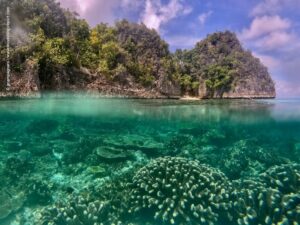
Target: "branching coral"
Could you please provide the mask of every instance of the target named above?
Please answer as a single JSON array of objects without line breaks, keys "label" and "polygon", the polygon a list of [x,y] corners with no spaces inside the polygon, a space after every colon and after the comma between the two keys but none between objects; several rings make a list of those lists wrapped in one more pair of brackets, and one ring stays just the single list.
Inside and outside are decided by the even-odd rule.
[{"label": "branching coral", "polygon": [[126,173],[121,176],[116,176],[113,180],[108,181],[99,188],[93,190],[94,194],[94,198],[107,202],[108,206],[107,207],[107,217],[106,224],[128,224],[123,221],[128,221],[128,209],[129,191],[128,187],[129,177],[133,176]]},{"label": "branching coral", "polygon": [[296,222],[300,221],[300,210],[299,212],[300,204],[300,194],[293,194],[285,195],[281,192],[279,190],[267,187],[262,183],[258,181],[252,180],[247,180],[245,181],[237,181],[233,183],[237,189],[231,193],[231,198],[233,202],[233,215],[235,219],[239,225],[249,225],[264,224],[269,225],[278,224],[282,224],[286,225],[291,224],[297,224]]},{"label": "branching coral", "polygon": [[170,224],[187,225],[210,224],[255,225],[259,224],[266,225],[282,225],[297,224],[300,220],[300,208],[299,175],[298,165],[290,164],[272,167],[256,179],[229,181],[227,177],[220,171],[211,167],[192,160],[178,157],[165,157],[155,159],[137,171],[133,176],[131,172],[114,178],[89,190],[86,197],[74,197],[66,204],[57,204],[44,210],[42,214],[43,222],[38,224],[49,225],[78,225],[145,224]]},{"label": "branching coral", "polygon": [[131,197],[131,206],[129,212],[139,214],[145,213],[160,222],[167,224],[214,224],[218,219],[220,213],[228,210],[230,206],[229,196],[228,192],[230,189],[230,183],[222,172],[206,165],[199,164],[198,161],[192,161],[187,159],[176,157],[165,157],[163,158],[158,158],[139,170],[133,178]]},{"label": "branching coral", "polygon": [[41,220],[43,225],[102,225],[104,220],[103,216],[106,210],[106,203],[98,201],[90,202],[85,198],[80,196],[71,201],[67,205],[59,203],[56,205],[45,208],[41,215],[43,215]]},{"label": "branching coral", "polygon": [[267,170],[266,172],[262,173],[260,177],[263,182],[268,186],[279,190],[283,193],[286,194],[293,192],[293,193],[298,192],[300,193],[300,165],[298,164],[285,164],[278,166],[274,166]]}]

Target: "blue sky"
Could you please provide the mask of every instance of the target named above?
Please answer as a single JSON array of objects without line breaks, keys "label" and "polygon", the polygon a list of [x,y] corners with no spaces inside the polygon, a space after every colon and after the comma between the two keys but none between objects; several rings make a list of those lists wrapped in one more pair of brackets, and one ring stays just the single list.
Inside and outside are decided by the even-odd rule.
[{"label": "blue sky", "polygon": [[230,30],[235,32],[245,48],[251,50],[256,57],[260,58],[263,63],[268,67],[271,74],[276,83],[277,95],[282,98],[289,97],[300,97],[300,0],[108,0],[59,0],[63,7],[69,8],[77,12],[88,21],[91,26],[101,22],[112,24],[119,19],[125,18],[131,21],[138,22],[142,22],[150,28],[156,29],[160,34],[169,44],[172,51],[178,48],[191,48],[208,34],[218,31]]}]

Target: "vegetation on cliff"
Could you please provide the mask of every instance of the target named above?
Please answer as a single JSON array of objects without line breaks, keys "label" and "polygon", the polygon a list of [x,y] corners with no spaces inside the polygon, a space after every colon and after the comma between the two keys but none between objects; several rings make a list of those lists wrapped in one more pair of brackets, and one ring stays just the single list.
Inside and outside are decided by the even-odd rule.
[{"label": "vegetation on cliff", "polygon": [[[56,67],[85,68],[92,74],[111,83],[126,86],[131,85],[148,89],[156,89],[163,94],[170,94],[166,89],[178,90],[179,94],[199,95],[203,97],[223,97],[223,93],[234,90],[241,80],[247,83],[254,76],[259,77],[259,86],[268,88],[275,93],[273,83],[266,68],[260,64],[259,60],[253,57],[250,52],[244,51],[235,35],[229,31],[212,34],[204,40],[196,44],[195,48],[191,50],[177,50],[173,55],[169,50],[168,45],[155,30],[149,29],[143,24],[131,23],[125,20],[119,21],[113,26],[102,23],[91,29],[86,21],[79,18],[77,14],[64,9],[55,0],[2,0],[0,4],[1,14],[5,15],[6,5],[10,4],[12,16],[12,69],[16,72],[22,72],[25,61],[29,59],[35,62],[38,66],[40,84],[42,89],[47,89],[52,85],[48,83]],[[5,66],[5,56],[6,52],[5,45],[5,29],[0,30],[0,67],[3,73]],[[5,27],[5,17],[0,17],[0,27]],[[199,94],[202,85],[205,89],[204,94]]]},{"label": "vegetation on cliff", "polygon": [[[191,78],[191,82],[196,82],[200,79],[205,85],[207,90],[203,97],[222,97],[225,92],[228,92],[233,90],[243,82],[248,84],[253,89],[261,87],[275,93],[274,84],[270,76],[269,76],[267,68],[261,64],[259,60],[252,55],[250,51],[245,51],[234,33],[227,31],[208,35],[207,38],[197,43],[194,49],[187,51],[177,50],[175,56],[181,63],[182,72],[189,74]],[[251,82],[253,78],[255,81]]]}]

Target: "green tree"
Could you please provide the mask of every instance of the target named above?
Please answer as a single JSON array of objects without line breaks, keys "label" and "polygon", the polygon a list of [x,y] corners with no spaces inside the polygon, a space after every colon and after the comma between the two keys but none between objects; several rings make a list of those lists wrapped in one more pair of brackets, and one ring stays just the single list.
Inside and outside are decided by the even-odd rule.
[{"label": "green tree", "polygon": [[116,74],[118,74],[121,69],[124,70],[125,66],[124,65],[126,61],[127,55],[126,51],[120,47],[118,43],[114,41],[110,41],[102,45],[102,46],[99,53],[99,65],[98,70],[101,74],[102,73],[108,77],[108,78],[113,79]]},{"label": "green tree", "polygon": [[52,39],[47,39],[43,46],[43,57],[45,57],[50,63],[64,65],[71,65],[72,63],[72,52],[71,52],[69,47],[66,43],[66,41],[62,38],[54,38]]},{"label": "green tree", "polygon": [[69,30],[68,34],[64,37],[64,38],[70,47],[70,49],[73,53],[74,57],[74,65],[78,67],[84,66],[87,67],[95,68],[94,57],[92,53],[92,48],[91,48],[89,40],[90,36],[90,29],[88,24],[85,20],[79,19],[77,19],[76,14],[68,11],[66,11],[65,14],[67,19]]},{"label": "green tree", "polygon": [[222,96],[223,92],[229,88],[231,83],[233,79],[233,70],[226,66],[221,66],[217,64],[212,64],[214,65],[210,65],[205,69],[204,74],[205,79],[206,77],[205,83],[207,88],[209,89],[211,97],[213,97],[216,91],[219,91],[222,98]]},{"label": "green tree", "polygon": [[95,51],[99,52],[104,44],[110,42],[117,42],[117,38],[116,29],[112,27],[109,27],[107,24],[101,23],[91,30],[90,41],[92,46],[95,50]]}]

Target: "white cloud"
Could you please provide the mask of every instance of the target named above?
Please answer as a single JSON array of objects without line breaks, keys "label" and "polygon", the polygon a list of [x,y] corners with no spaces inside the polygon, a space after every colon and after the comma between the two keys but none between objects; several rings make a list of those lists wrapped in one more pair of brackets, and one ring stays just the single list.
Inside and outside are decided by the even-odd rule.
[{"label": "white cloud", "polygon": [[60,0],[61,5],[66,8],[70,8],[68,9],[75,11],[80,14],[82,15],[86,13],[88,9],[96,3],[95,0],[88,0],[84,1],[80,0]]},{"label": "white cloud", "polygon": [[213,13],[210,9],[210,11],[203,13],[201,15],[200,14],[198,18],[199,20],[201,25],[204,25],[206,21],[211,15]]},{"label": "white cloud", "polygon": [[300,7],[300,0],[263,0],[252,9],[250,13],[251,16],[268,15],[276,14],[285,9],[294,10],[296,9],[297,11]]},{"label": "white cloud", "polygon": [[253,52],[253,55],[261,60],[262,63],[269,68],[273,69],[272,70],[279,67],[280,65],[280,61],[277,59],[269,55],[256,53],[257,52]]},{"label": "white cloud", "polygon": [[291,43],[297,42],[297,37],[292,33],[291,33],[284,31],[278,31],[274,32],[273,32],[266,36],[256,41],[256,43],[255,43],[257,47],[267,50],[277,49],[282,47],[286,47],[290,46]]},{"label": "white cloud", "polygon": [[293,50],[289,50],[286,54],[281,54],[278,56],[274,56],[266,54],[260,54],[254,53],[254,56],[260,58],[263,63],[268,67],[272,75],[274,75],[273,77],[274,81],[275,79],[277,96],[280,97],[293,97],[300,96],[300,86],[299,82],[300,74],[300,59],[298,56],[299,50],[300,52],[300,47],[295,47]]},{"label": "white cloud", "polygon": [[183,4],[182,1],[178,0],[170,0],[168,4],[164,5],[162,4],[160,0],[146,0],[145,10],[144,11],[141,16],[141,20],[147,27],[155,29],[159,31],[162,25],[165,24],[171,20],[181,15],[186,15],[190,13],[191,13],[192,9],[191,7]]},{"label": "white cloud", "polygon": [[117,18],[118,17],[114,14],[114,10],[119,6],[120,2],[120,1],[116,0],[112,0],[108,1],[104,0],[59,0],[59,1],[63,7],[68,8],[73,11],[76,11],[81,17],[85,19],[93,26],[101,22],[110,23],[114,22]]},{"label": "white cloud", "polygon": [[143,16],[142,21],[147,27],[156,29],[158,30],[161,24],[162,20],[158,14],[158,12],[157,7],[155,7],[151,0],[147,0],[145,8],[145,11]]},{"label": "white cloud", "polygon": [[290,20],[283,18],[278,15],[274,15],[272,16],[259,16],[254,18],[251,23],[250,27],[243,29],[241,33],[238,34],[240,38],[246,45],[251,46],[257,49],[261,52],[266,51],[273,51],[271,50],[283,51],[289,49],[292,42],[294,47],[299,41],[299,39],[297,36],[292,30],[292,24]]},{"label": "white cloud", "polygon": [[[248,28],[243,29],[239,34],[239,36],[245,45],[255,51],[254,56],[258,57],[269,69],[276,84],[276,88],[277,96],[282,97],[300,96],[300,86],[299,82],[300,74],[300,60],[299,56],[300,46],[300,40],[299,33],[297,33],[297,22],[289,19],[289,12],[293,13],[300,9],[300,0],[262,0],[251,10],[250,15],[253,18],[251,23]],[[282,12],[286,17],[280,16]]]},{"label": "white cloud", "polygon": [[142,7],[146,1],[134,0],[78,0],[58,0],[64,8],[68,8],[73,11],[76,11],[82,17],[87,20],[89,24],[93,26],[101,22],[108,23],[113,23],[116,19],[121,19],[130,12],[134,11],[138,12]]},{"label": "white cloud", "polygon": [[193,8],[189,6],[185,6],[182,13],[183,15],[187,15],[191,13],[193,10]]},{"label": "white cloud", "polygon": [[291,22],[287,19],[281,18],[280,16],[276,15],[274,16],[269,16],[255,17],[250,26],[250,28],[246,29],[243,30],[241,34],[241,38],[246,40],[248,39],[252,39],[260,37],[264,35],[267,35],[273,32],[276,32],[286,30],[290,28],[291,26]]},{"label": "white cloud", "polygon": [[84,18],[93,26],[101,22],[112,23],[116,20],[135,14],[135,13],[140,14],[140,21],[150,28],[153,28],[159,31],[162,25],[179,16],[190,14],[192,12],[193,8],[188,5],[185,0],[169,0],[167,4],[163,4],[161,0],[94,0],[56,0],[60,2],[63,7],[68,8],[73,11],[76,11],[80,16]]},{"label": "white cloud", "polygon": [[266,14],[272,14],[278,12],[280,9],[280,2],[282,2],[282,0],[263,0],[265,1],[261,1],[258,5],[257,4],[251,12],[252,17],[253,16],[256,16]]}]

